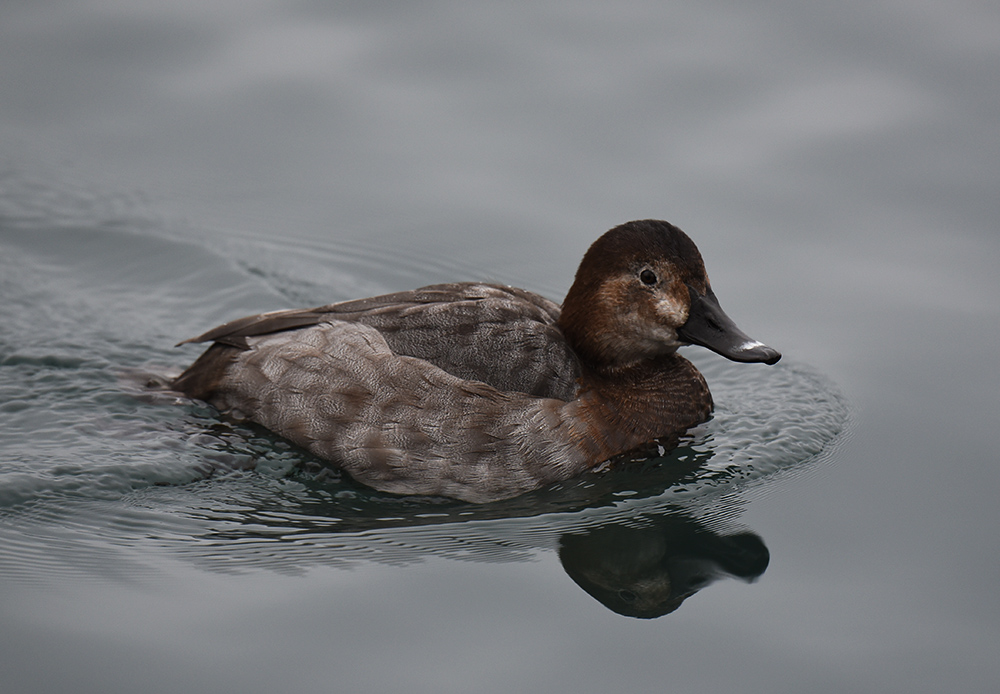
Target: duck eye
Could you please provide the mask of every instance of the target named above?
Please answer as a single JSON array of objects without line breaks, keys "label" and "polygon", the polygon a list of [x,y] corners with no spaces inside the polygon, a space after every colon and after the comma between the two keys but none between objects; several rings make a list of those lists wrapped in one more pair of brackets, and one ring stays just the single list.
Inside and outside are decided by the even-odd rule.
[{"label": "duck eye", "polygon": [[641,282],[648,286],[656,285],[657,281],[657,275],[652,271],[648,269],[641,270],[639,277]]}]

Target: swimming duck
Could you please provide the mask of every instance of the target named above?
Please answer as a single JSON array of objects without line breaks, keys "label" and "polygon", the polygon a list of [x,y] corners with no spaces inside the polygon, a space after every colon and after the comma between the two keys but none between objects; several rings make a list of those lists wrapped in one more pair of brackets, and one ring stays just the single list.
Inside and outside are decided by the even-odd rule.
[{"label": "swimming duck", "polygon": [[675,436],[709,418],[714,404],[703,376],[675,350],[685,344],[698,344],[734,361],[776,363],[781,354],[744,334],[722,310],[710,285],[700,253],[687,235],[666,221],[645,220],[626,223],[603,234],[586,252],[562,306],[531,292],[497,284],[451,283],[308,309],[278,311],[237,319],[182,343],[214,343],[172,383],[175,390],[208,403],[230,416],[256,422],[343,470],[361,483],[389,493],[447,496],[475,503],[502,499],[573,477],[653,440]]}]

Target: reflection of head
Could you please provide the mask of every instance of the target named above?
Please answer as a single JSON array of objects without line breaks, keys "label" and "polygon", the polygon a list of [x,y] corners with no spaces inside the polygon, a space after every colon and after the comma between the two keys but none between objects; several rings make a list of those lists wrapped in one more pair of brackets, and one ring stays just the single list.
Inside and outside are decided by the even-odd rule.
[{"label": "reflection of head", "polygon": [[559,557],[567,574],[585,591],[614,612],[636,618],[655,618],[675,611],[684,600],[726,574],[750,581],[761,575],[769,563],[769,553],[759,536],[748,532],[725,536],[715,534],[688,517],[670,515],[658,517],[649,527],[635,528],[622,525],[610,525],[581,533],[564,535],[560,541]]}]

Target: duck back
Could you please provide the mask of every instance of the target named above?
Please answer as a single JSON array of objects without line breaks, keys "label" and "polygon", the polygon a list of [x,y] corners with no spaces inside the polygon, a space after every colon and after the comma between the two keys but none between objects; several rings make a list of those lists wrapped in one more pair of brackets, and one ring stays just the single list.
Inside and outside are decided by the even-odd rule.
[{"label": "duck back", "polygon": [[580,363],[558,327],[559,305],[536,294],[511,287],[477,283],[451,283],[308,309],[274,312],[235,320],[186,342],[213,341],[217,344],[175,382],[175,387],[193,397],[207,400],[216,377],[237,354],[226,347],[242,350],[249,348],[247,338],[309,327],[322,330],[332,320],[366,325],[378,331],[394,354],[425,360],[458,378],[482,382],[498,389],[564,400],[575,398],[580,374]]}]

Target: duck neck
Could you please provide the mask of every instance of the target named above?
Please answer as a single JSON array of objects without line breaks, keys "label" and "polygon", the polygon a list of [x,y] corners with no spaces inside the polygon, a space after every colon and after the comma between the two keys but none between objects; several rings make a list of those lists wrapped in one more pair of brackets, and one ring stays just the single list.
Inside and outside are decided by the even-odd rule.
[{"label": "duck neck", "polygon": [[615,455],[626,452],[655,439],[678,435],[709,418],[713,407],[711,395],[705,380],[692,363],[675,352],[628,367],[599,371],[585,370],[582,389],[578,401],[581,410],[580,419],[588,424],[586,432],[581,432],[586,444],[593,447],[595,464]]}]

